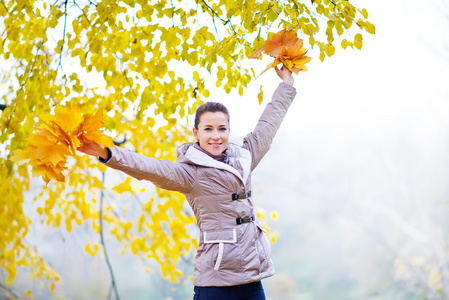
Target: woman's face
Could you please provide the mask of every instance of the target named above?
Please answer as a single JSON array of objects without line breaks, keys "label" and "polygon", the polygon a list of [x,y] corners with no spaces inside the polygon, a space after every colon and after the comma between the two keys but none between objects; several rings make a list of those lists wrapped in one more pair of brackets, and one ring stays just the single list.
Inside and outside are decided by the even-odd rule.
[{"label": "woman's face", "polygon": [[202,149],[213,155],[219,155],[227,148],[230,131],[229,128],[228,116],[224,113],[220,111],[215,112],[206,112],[201,115],[199,120],[198,129],[193,128],[193,132],[195,137],[198,141]]}]

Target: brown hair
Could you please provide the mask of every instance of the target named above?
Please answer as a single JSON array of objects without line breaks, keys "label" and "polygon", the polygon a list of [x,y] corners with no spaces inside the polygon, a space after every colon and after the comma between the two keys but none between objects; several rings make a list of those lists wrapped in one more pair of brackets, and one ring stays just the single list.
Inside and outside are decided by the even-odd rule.
[{"label": "brown hair", "polygon": [[227,116],[228,122],[229,124],[230,118],[229,112],[228,110],[223,104],[216,102],[207,102],[198,107],[196,111],[194,125],[194,126],[197,130],[200,120],[201,115],[205,113],[206,112],[222,112]]}]

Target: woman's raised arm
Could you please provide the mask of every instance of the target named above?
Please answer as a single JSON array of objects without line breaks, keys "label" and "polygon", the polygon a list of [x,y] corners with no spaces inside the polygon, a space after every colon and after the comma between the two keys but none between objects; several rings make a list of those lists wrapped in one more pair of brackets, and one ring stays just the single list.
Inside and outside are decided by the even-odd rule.
[{"label": "woman's raised arm", "polygon": [[245,137],[243,143],[243,147],[249,150],[251,154],[252,160],[251,170],[253,170],[264,156],[270,147],[273,139],[283,120],[292,101],[296,94],[296,90],[293,86],[294,80],[291,71],[284,66],[279,69],[275,68],[278,75],[283,81],[275,91],[271,101],[267,105],[258,122],[254,130]]}]

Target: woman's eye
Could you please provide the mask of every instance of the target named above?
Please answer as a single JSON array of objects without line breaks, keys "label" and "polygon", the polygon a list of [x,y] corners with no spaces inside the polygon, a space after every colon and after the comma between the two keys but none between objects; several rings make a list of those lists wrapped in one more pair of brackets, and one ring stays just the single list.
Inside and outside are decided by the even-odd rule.
[{"label": "woman's eye", "polygon": [[203,129],[206,131],[210,131],[212,129],[208,128]]},{"label": "woman's eye", "polygon": [[227,131],[227,128],[220,128],[221,131]]}]

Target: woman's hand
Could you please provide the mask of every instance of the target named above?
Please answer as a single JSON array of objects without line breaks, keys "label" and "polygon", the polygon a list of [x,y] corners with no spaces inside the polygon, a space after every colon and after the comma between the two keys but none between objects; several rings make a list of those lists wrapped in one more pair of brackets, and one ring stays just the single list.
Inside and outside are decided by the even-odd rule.
[{"label": "woman's hand", "polygon": [[294,82],[294,79],[290,70],[283,65],[282,66],[279,70],[276,65],[275,69],[277,74],[283,81],[283,82],[292,86],[293,86]]},{"label": "woman's hand", "polygon": [[108,158],[108,151],[106,147],[95,142],[91,141],[87,139],[81,133],[77,136],[81,142],[81,146],[76,149],[86,154],[100,157],[105,160]]}]

